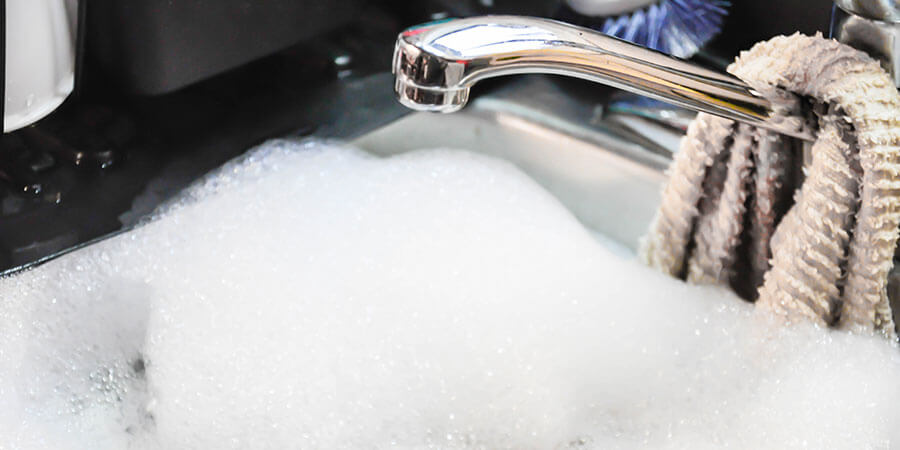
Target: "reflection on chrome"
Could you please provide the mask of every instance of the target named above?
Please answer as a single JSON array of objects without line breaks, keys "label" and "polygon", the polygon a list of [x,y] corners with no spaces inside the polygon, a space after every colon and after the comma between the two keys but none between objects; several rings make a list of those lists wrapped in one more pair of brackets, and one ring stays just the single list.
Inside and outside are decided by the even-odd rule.
[{"label": "reflection on chrome", "polygon": [[800,100],[788,92],[783,92],[784,102],[775,114],[771,101],[759,96],[746,84],[734,77],[711,70],[587,29],[547,19],[511,16],[486,16],[431,23],[408,29],[399,35],[394,54],[395,89],[401,103],[416,110],[444,112],[458,111],[468,102],[470,89],[477,81],[496,76],[529,73],[556,74],[583,78],[676,104],[691,109],[724,117],[806,140],[814,140],[801,118],[790,116]]}]

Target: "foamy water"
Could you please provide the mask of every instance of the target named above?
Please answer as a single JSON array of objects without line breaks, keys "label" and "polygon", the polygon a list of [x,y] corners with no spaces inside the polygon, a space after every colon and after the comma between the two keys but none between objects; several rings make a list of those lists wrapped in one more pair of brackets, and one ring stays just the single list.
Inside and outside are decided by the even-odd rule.
[{"label": "foamy water", "polygon": [[598,243],[555,199],[507,163],[459,151],[423,151],[382,160],[331,144],[277,141],[267,144],[194,189],[150,224],[0,282],[0,448],[102,449],[107,448],[634,448],[886,447],[900,443],[900,365],[896,350],[880,340],[800,327],[786,331],[769,327],[750,307],[723,290],[688,286],[658,274]]}]

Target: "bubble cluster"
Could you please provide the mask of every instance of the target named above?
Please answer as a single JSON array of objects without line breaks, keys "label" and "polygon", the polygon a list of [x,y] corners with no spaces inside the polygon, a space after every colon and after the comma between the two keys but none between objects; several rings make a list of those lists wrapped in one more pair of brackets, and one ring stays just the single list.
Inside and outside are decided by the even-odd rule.
[{"label": "bubble cluster", "polygon": [[0,281],[0,448],[44,449],[373,448],[634,448],[887,447],[900,441],[900,362],[896,349],[880,340],[804,327],[777,329],[730,293],[718,289],[689,286],[656,273],[600,243],[548,193],[508,163],[462,151],[427,150],[381,159],[337,143],[279,141],[267,143],[202,181],[139,228]]}]

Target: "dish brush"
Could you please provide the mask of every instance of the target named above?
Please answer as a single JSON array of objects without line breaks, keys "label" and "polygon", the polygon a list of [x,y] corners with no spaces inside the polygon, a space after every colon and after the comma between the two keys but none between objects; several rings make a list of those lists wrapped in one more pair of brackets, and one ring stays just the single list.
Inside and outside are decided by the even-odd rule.
[{"label": "dish brush", "polygon": [[595,29],[610,35],[642,45],[677,57],[686,58],[698,52],[700,48],[720,32],[730,4],[728,0],[565,0],[557,17],[562,20]]}]

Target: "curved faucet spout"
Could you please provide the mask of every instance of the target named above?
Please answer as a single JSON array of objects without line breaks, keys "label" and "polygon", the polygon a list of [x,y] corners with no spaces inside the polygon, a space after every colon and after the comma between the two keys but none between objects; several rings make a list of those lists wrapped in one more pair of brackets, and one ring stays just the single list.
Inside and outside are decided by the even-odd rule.
[{"label": "curved faucet spout", "polygon": [[[772,104],[735,77],[714,71],[587,29],[548,19],[513,16],[484,16],[432,23],[411,28],[399,34],[394,53],[393,70],[396,76],[395,90],[401,103],[413,109],[425,111],[452,112],[461,109],[468,101],[470,88],[480,80],[496,76],[529,73],[559,74],[587,79],[689,108],[743,122],[806,140],[815,139],[802,124],[806,121],[790,117],[786,109],[774,113]],[[783,98],[798,100],[791,94],[784,92]]]}]

